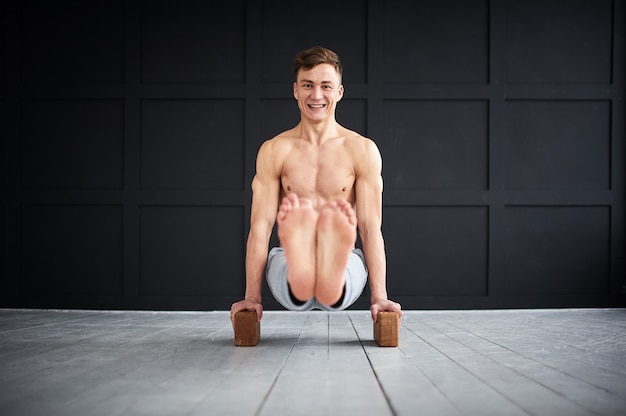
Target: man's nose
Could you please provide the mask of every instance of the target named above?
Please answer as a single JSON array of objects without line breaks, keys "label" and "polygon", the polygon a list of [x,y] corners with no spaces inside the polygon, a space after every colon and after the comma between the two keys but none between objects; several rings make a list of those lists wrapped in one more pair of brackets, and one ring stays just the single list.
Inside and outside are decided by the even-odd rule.
[{"label": "man's nose", "polygon": [[317,99],[319,99],[323,97],[323,95],[321,90],[322,89],[318,87],[314,87],[312,93],[312,98]]}]

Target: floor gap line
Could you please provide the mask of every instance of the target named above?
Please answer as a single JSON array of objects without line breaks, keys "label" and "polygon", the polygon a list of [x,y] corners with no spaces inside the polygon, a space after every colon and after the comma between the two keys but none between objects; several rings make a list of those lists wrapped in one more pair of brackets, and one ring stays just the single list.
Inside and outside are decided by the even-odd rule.
[{"label": "floor gap line", "polygon": [[391,400],[380,379],[366,350],[363,341],[359,335],[351,316],[348,313],[348,317],[353,328],[359,341],[360,345],[367,360],[378,385],[393,416],[398,416],[398,413],[391,402]]},{"label": "floor gap line", "polygon": [[306,319],[296,339],[292,345],[285,359],[281,365],[272,383],[267,392],[263,397],[259,406],[257,410],[254,414],[258,416],[261,414],[262,410],[265,405],[284,369],[292,354],[293,350],[297,344],[301,336],[303,331],[309,320],[311,314],[308,314]]}]

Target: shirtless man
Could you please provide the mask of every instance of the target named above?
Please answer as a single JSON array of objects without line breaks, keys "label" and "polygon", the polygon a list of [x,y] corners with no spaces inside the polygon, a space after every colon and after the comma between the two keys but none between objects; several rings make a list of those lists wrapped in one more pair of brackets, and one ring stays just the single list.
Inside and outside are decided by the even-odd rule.
[{"label": "shirtless man", "polygon": [[[362,292],[369,274],[372,319],[376,322],[378,311],[393,311],[402,316],[401,305],[388,299],[386,287],[386,261],[382,230],[382,162],[380,153],[374,142],[338,124],[335,118],[336,106],[343,96],[344,90],[341,80],[342,68],[338,56],[327,48],[313,47],[298,54],[294,64],[296,76],[292,91],[301,113],[301,121],[297,126],[265,142],[258,152],[252,190],[251,226],[247,242],[245,299],[231,305],[231,320],[239,310],[255,310],[260,321],[262,314],[261,293],[263,276],[267,278],[272,293],[282,305],[291,310],[342,310],[354,303]],[[268,257],[268,244],[276,221],[281,248],[273,248]],[[357,226],[364,250],[354,249]]]}]

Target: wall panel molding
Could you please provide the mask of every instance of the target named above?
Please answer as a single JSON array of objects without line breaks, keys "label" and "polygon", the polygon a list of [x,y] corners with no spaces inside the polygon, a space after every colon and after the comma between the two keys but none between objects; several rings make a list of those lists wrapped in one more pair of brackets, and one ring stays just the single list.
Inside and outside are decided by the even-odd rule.
[{"label": "wall panel molding", "polygon": [[[317,44],[332,48],[343,58],[345,94],[337,109],[337,122],[374,140],[383,154],[385,240],[388,253],[389,295],[407,308],[626,307],[626,131],[624,41],[626,37],[624,0],[557,0],[341,1],[321,14],[287,0],[237,0],[229,2],[116,0],[92,3],[70,0],[59,4],[36,0],[0,2],[0,108],[1,138],[0,211],[2,218],[0,307],[222,310],[243,297],[245,252],[256,154],[263,141],[298,124],[299,114],[293,95],[293,58],[296,52]],[[265,309],[281,309],[263,285]],[[369,308],[368,289],[353,307]]]}]

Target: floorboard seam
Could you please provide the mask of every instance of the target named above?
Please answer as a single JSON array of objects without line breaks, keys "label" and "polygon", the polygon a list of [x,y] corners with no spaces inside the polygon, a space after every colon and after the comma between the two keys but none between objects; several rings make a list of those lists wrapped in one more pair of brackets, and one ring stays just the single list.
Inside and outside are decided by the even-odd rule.
[{"label": "floorboard seam", "polygon": [[[594,411],[581,404],[571,400],[571,399],[562,393],[554,389],[537,379],[538,380],[532,378],[512,367],[503,364],[499,362],[455,338],[427,323],[423,322],[423,324],[451,340],[460,344],[490,361],[495,364],[501,366],[510,370],[533,383],[535,383],[556,394],[565,400],[590,412],[595,413]],[[484,385],[488,386],[493,390],[527,412],[532,413],[514,400],[502,392],[490,385],[491,384],[475,375],[468,369],[465,366],[446,354],[440,351],[443,354],[449,359],[479,379]],[[495,343],[494,344],[514,354],[524,357],[541,365],[545,365],[524,355],[489,340],[484,341]],[[447,324],[459,330],[466,332],[465,330],[447,322]],[[563,374],[567,374],[559,370],[555,369]]]},{"label": "floorboard seam", "polygon": [[365,348],[363,341],[360,336],[353,321],[351,316],[348,313],[348,317],[353,328],[359,341],[361,347],[369,364],[369,366],[383,395],[392,415],[394,416],[398,416],[398,412],[394,407],[389,396],[382,383]]},{"label": "floorboard seam", "polygon": [[[489,342],[511,353],[522,357],[554,371],[588,385],[594,388],[604,391],[609,394],[613,394],[617,397],[624,398],[623,396],[611,391],[607,391],[604,387],[589,381],[549,364],[536,359],[525,354],[511,349],[494,341],[488,339],[480,335],[469,332],[467,332],[487,342]],[[565,399],[589,411],[593,412],[593,410],[588,408],[584,405],[573,401],[562,393],[546,385],[539,380],[536,380],[525,375],[514,368],[497,362],[488,356],[481,354],[492,361],[501,365],[530,380],[559,395]],[[604,369],[605,372],[616,374],[621,376],[621,373],[616,373],[608,369]],[[460,343],[475,351],[474,349],[461,342],[462,341],[454,340]],[[460,329],[455,324],[449,324],[458,329]],[[564,356],[578,362],[580,361],[570,357]]]},{"label": "floorboard seam", "polygon": [[[440,354],[466,372],[472,377],[479,381],[484,385],[497,394],[505,398],[510,402],[521,409],[521,410],[527,414],[532,415],[533,413],[506,395],[503,394],[492,386],[480,378],[466,367],[434,345],[432,343],[421,337],[411,329],[408,328],[409,331],[421,339],[432,348]],[[421,323],[440,333],[442,333],[425,322],[421,320]],[[459,412],[463,413],[462,409],[458,408],[453,401],[449,401]],[[441,393],[446,397],[445,393],[440,390]],[[451,339],[453,339],[445,334],[442,334]]]},{"label": "floorboard seam", "polygon": [[303,329],[305,328],[309,320],[310,315],[307,315],[307,319],[305,321],[303,325],[300,329],[298,336],[291,346],[287,355],[285,359],[281,365],[269,388],[261,401],[260,405],[255,413],[255,416],[259,416],[261,414],[262,410],[266,403],[278,380],[290,357],[302,334]]}]

